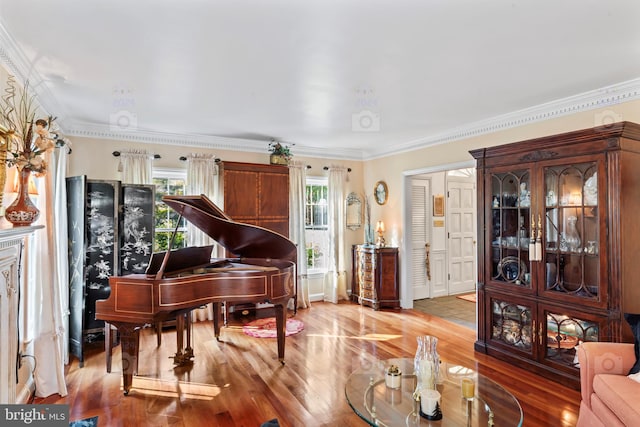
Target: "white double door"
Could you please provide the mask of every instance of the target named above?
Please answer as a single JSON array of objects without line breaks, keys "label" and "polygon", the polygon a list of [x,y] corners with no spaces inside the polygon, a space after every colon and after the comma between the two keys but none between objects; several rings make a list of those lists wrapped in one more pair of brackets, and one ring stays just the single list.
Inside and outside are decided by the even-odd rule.
[{"label": "white double door", "polygon": [[414,300],[469,292],[475,290],[477,273],[476,264],[476,195],[474,179],[451,176],[446,179],[445,210],[445,217],[433,217],[432,196],[432,185],[430,179],[414,178],[411,185],[411,232],[410,277]]}]

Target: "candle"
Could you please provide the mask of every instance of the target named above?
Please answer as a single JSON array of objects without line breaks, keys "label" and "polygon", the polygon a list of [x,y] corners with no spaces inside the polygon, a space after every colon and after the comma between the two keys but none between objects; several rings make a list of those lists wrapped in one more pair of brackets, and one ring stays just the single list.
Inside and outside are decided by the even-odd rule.
[{"label": "candle", "polygon": [[462,397],[468,400],[472,400],[474,398],[475,392],[475,383],[473,379],[469,378],[463,378],[461,384],[462,393]]},{"label": "candle", "polygon": [[420,396],[420,404],[421,410],[426,416],[431,417],[436,417],[439,413],[439,403],[441,394],[436,390],[429,389],[421,391]]},{"label": "candle", "polygon": [[401,372],[396,365],[391,365],[386,372],[385,379],[385,383],[388,388],[397,389],[401,387]]},{"label": "candle", "polygon": [[420,360],[419,372],[420,374],[421,384],[422,388],[435,389],[435,381],[434,362],[430,360]]}]

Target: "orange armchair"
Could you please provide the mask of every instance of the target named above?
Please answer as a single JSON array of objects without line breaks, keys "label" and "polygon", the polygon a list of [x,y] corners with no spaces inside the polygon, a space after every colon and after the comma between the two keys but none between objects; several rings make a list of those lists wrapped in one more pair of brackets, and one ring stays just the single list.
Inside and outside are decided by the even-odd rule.
[{"label": "orange armchair", "polygon": [[580,365],[581,393],[582,399],[577,427],[613,427],[638,426],[640,418],[640,406],[637,402],[640,395],[640,383],[628,378],[629,371],[634,364],[636,360],[633,344],[604,342],[583,342],[577,349],[578,358]]}]

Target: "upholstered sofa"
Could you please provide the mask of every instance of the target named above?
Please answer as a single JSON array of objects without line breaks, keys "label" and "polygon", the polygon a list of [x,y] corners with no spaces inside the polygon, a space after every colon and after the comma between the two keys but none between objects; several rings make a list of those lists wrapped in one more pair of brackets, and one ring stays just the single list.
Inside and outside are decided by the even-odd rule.
[{"label": "upholstered sofa", "polygon": [[583,342],[577,349],[578,359],[580,364],[581,396],[580,412],[577,427],[621,427],[640,426],[640,383],[629,378],[628,373],[636,361],[636,356],[634,350],[634,344],[602,342]]}]

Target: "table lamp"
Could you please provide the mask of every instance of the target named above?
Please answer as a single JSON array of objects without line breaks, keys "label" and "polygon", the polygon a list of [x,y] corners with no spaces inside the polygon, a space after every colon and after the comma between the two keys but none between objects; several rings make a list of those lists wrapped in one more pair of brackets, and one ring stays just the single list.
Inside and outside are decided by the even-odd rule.
[{"label": "table lamp", "polygon": [[376,240],[376,246],[380,247],[384,247],[385,245],[385,240],[383,235],[385,230],[385,226],[383,221],[377,221],[376,227],[376,231],[378,234],[378,236]]}]

